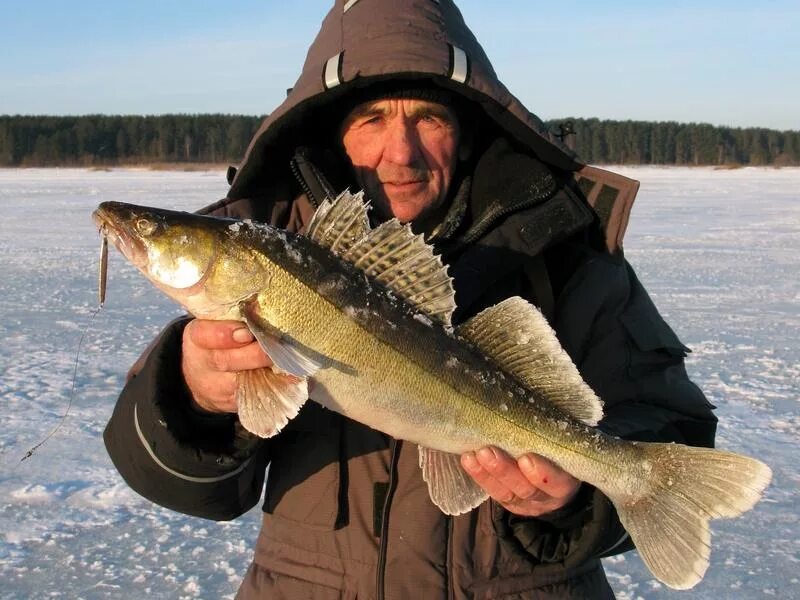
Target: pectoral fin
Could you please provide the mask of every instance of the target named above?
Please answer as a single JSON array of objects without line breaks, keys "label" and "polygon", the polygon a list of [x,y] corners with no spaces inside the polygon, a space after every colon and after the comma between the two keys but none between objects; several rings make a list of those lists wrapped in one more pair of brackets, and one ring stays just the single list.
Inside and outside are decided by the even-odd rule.
[{"label": "pectoral fin", "polygon": [[448,453],[419,446],[419,461],[423,477],[427,484],[432,501],[438,507],[446,514],[455,515],[466,513],[479,505],[488,498],[487,493],[475,483],[473,479],[461,467],[459,455]]},{"label": "pectoral fin", "polygon": [[297,377],[309,377],[313,375],[328,362],[325,357],[308,348],[303,347],[271,326],[258,312],[258,300],[254,299],[241,305],[242,314],[248,327],[258,341],[263,350],[270,358],[277,369]]},{"label": "pectoral fin", "polygon": [[279,338],[264,333],[255,335],[261,346],[279,370],[297,377],[308,377],[313,375],[322,367],[321,360],[306,354],[284,338]]},{"label": "pectoral fin", "polygon": [[308,389],[307,380],[287,373],[276,373],[270,367],[239,372],[237,396],[239,420],[244,428],[258,436],[266,438],[277,434],[290,420],[296,416],[308,397]]}]

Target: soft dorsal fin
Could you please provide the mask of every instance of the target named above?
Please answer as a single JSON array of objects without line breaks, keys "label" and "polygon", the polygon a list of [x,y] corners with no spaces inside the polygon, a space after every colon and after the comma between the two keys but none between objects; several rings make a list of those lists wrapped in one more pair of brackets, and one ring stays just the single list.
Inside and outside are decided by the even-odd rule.
[{"label": "soft dorsal fin", "polygon": [[322,202],[312,217],[307,227],[306,236],[321,246],[327,248],[337,256],[342,256],[354,244],[365,237],[369,233],[370,229],[367,213],[368,205],[364,200],[363,191],[353,195],[346,189],[334,201],[327,198]]},{"label": "soft dorsal fin", "polygon": [[456,333],[470,342],[507,372],[513,375],[528,389],[547,398],[558,407],[586,424],[596,425],[603,416],[602,403],[591,388],[586,384],[571,359],[563,349],[550,325],[538,309],[520,297],[511,297],[483,311],[459,327]]},{"label": "soft dorsal fin", "polygon": [[414,234],[409,226],[393,219],[380,225],[348,250],[342,257],[376,281],[382,284],[430,318],[446,326],[450,326],[450,318],[455,308],[454,289],[446,268],[430,246],[424,242],[423,236]]}]

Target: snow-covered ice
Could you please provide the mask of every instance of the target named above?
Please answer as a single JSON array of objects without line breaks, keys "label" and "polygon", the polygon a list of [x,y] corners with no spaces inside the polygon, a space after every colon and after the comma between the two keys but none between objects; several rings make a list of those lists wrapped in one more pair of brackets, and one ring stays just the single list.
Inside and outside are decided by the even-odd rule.
[{"label": "snow-covered ice", "polygon": [[104,171],[60,170],[0,170],[0,198],[3,214],[0,224],[0,339],[0,399],[0,592],[0,598],[129,598],[146,591],[153,598],[232,598],[245,571],[260,520],[257,509],[236,522],[219,524],[183,516],[152,505],[131,491],[116,473],[102,446],[102,432],[128,367],[161,326],[181,311],[152,287],[112,249],[110,254],[107,304],[88,329],[78,361],[74,400],[68,417],[58,433],[23,464],[18,460],[57,425],[68,404],[78,343],[96,306],[100,239],[89,215],[100,201],[114,200],[192,210],[222,197],[227,189],[223,172],[169,173],[127,170]]},{"label": "snow-covered ice", "polygon": [[[223,172],[179,172],[0,169],[0,340],[0,399],[0,599],[52,597],[73,598],[128,598],[134,588],[154,598],[232,598],[248,563],[260,520],[258,508],[232,523],[213,523],[161,509],[136,495],[122,482],[103,449],[102,434],[127,368],[165,322],[181,312],[111,250],[107,304],[86,331],[97,302],[97,265],[100,241],[88,215],[100,201],[114,200],[192,210],[225,195]],[[626,253],[653,298],[684,342],[693,349],[686,367],[719,410],[718,446],[759,457],[774,469],[774,481],[755,510],[736,520],[715,522],[711,566],[704,580],[685,597],[702,598],[800,597],[800,537],[798,489],[800,482],[800,345],[800,169],[739,169],[624,167],[616,170],[643,181],[625,239]],[[654,579],[634,553],[604,561],[618,598],[664,598],[677,595]],[[77,346],[84,330],[86,335],[77,365],[74,399],[68,417],[57,434],[22,464],[19,459],[58,424],[69,402]]]}]

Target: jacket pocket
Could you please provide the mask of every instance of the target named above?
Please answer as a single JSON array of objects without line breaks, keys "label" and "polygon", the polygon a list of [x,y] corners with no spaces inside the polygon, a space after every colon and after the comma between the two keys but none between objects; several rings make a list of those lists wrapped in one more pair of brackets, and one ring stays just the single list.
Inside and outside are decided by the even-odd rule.
[{"label": "jacket pocket", "polygon": [[681,341],[665,321],[658,315],[643,309],[634,309],[621,314],[620,318],[626,330],[639,349],[644,352],[660,350],[666,352],[671,355],[684,357],[691,351]]},{"label": "jacket pocket", "polygon": [[264,568],[254,561],[250,566],[236,595],[236,600],[261,600],[267,598],[271,600],[294,600],[298,599],[319,600],[355,600],[357,596],[355,591],[315,582]]},{"label": "jacket pocket", "polygon": [[277,439],[273,450],[267,478],[264,512],[316,529],[333,530],[340,520],[341,468],[340,464],[341,420],[338,414],[323,408],[313,402],[307,402],[296,418],[291,421]]},{"label": "jacket pocket", "polygon": [[628,375],[637,378],[653,370],[663,369],[667,365],[681,362],[690,351],[681,341],[665,321],[654,311],[633,308],[621,314],[619,318],[632,343],[629,344],[628,363]]}]

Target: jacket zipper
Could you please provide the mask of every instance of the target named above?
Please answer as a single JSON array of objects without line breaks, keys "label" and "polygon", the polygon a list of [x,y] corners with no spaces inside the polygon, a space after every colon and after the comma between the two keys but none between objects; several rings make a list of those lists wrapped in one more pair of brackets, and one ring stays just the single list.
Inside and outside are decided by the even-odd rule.
[{"label": "jacket zipper", "polygon": [[290,161],[290,168],[301,189],[313,207],[317,208],[319,204],[305,178],[302,174],[295,158]]},{"label": "jacket zipper", "polygon": [[388,541],[389,517],[390,507],[397,485],[399,454],[402,442],[398,440],[392,439],[390,446],[391,453],[390,458],[389,485],[383,507],[381,519],[381,528],[379,542],[379,557],[376,576],[376,600],[384,600],[385,596],[385,572],[388,548],[387,549]]},{"label": "jacket zipper", "polygon": [[491,210],[482,217],[479,222],[474,225],[466,232],[464,237],[456,241],[453,247],[446,248],[444,254],[450,254],[460,249],[476,240],[480,237],[499,219],[507,215],[524,209],[548,200],[557,192],[558,188],[552,176],[548,174],[547,179],[551,186],[544,191],[539,193],[532,197],[527,197],[522,201],[509,205],[501,206]]},{"label": "jacket zipper", "polygon": [[448,600],[455,600],[455,596],[453,578],[453,543],[454,517],[450,516],[446,516],[447,537],[446,544],[446,592]]},{"label": "jacket zipper", "polygon": [[319,205],[326,197],[335,198],[336,194],[322,172],[310,161],[309,156],[310,151],[306,148],[300,147],[296,151],[290,162],[290,168],[292,173],[309,201],[314,208],[318,208]]}]

